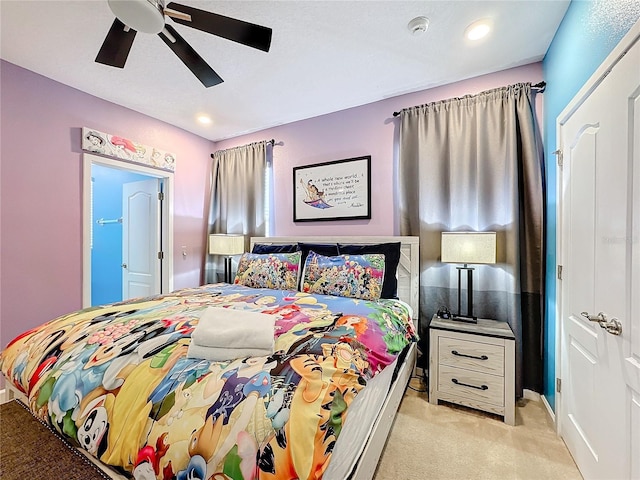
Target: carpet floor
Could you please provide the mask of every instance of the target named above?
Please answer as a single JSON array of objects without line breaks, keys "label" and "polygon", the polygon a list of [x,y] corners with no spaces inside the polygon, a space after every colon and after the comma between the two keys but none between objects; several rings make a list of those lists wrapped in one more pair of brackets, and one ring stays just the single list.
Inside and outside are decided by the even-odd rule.
[{"label": "carpet floor", "polygon": [[[413,378],[403,399],[373,480],[507,480],[511,479],[534,480],[582,480],[581,476],[566,447],[558,436],[542,402],[522,399],[516,410],[516,427],[503,424],[500,417],[448,404],[436,406],[429,404],[427,393],[415,391],[425,389],[420,379]],[[23,480],[29,478],[44,480],[101,480],[108,477],[79,453],[31,414],[23,404],[16,400],[0,405],[0,478],[4,480]]]},{"label": "carpet floor", "polygon": [[109,478],[46,425],[33,416],[25,405],[16,400],[0,405],[0,479],[5,480],[24,480],[28,479],[49,480],[101,480]]},{"label": "carpet floor", "polygon": [[[521,400],[516,409],[516,427],[503,424],[501,417],[449,404],[433,405],[428,403],[428,393],[407,389],[373,480],[401,479],[406,480],[505,480],[509,479],[554,480],[582,480],[581,476],[563,441],[556,435],[554,425],[541,401]],[[424,390],[425,385],[415,377],[409,385],[415,389]]]}]

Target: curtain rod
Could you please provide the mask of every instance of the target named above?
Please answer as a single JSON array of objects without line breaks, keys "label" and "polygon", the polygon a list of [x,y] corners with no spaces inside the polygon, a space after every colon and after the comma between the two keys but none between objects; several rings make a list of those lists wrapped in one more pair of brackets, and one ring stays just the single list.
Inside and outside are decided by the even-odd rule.
[{"label": "curtain rod", "polygon": [[540,93],[544,92],[544,91],[546,87],[546,82],[544,81],[542,81],[533,85],[532,84],[532,88],[538,89],[542,92]]},{"label": "curtain rod", "polygon": [[[544,93],[544,92],[546,88],[546,84],[545,80],[540,82],[530,86],[530,87],[539,91],[538,93]],[[398,112],[393,112],[393,117],[395,117],[399,116],[401,112],[397,111]]]},{"label": "curtain rod", "polygon": [[[272,147],[276,145],[276,143],[275,139],[272,139],[268,140],[264,140],[266,144],[271,144]],[[242,145],[240,146],[234,147],[230,147],[230,149],[242,147]],[[214,157],[214,153],[212,153],[210,155],[212,159]],[[219,151],[230,150],[228,149],[223,149],[225,150],[221,150]],[[257,143],[259,142],[255,142],[253,143]],[[246,146],[245,144],[244,146]]]}]

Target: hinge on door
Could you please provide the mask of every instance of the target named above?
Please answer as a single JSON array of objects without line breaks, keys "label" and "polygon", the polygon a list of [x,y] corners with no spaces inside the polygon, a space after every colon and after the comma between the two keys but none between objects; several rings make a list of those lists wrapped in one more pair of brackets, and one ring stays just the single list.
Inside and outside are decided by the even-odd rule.
[{"label": "hinge on door", "polygon": [[561,393],[561,380],[560,378],[556,378],[556,391],[559,393]]},{"label": "hinge on door", "polygon": [[159,251],[158,254],[158,259],[162,260],[164,257],[164,253],[161,251]]},{"label": "hinge on door", "polygon": [[562,265],[558,265],[557,268],[557,278],[558,280],[562,280],[562,275],[563,267]]},{"label": "hinge on door", "polygon": [[559,149],[553,152],[557,157],[557,163],[560,168],[564,167],[563,166],[563,154],[561,150]]},{"label": "hinge on door", "polygon": [[164,199],[164,193],[162,192],[158,192],[158,200],[163,201]]}]

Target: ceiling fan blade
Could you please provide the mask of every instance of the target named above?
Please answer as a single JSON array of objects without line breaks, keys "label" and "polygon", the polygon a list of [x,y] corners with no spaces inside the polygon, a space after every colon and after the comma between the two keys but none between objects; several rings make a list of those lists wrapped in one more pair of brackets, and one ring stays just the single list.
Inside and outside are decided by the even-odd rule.
[{"label": "ceiling fan blade", "polygon": [[[167,9],[176,11],[191,16],[191,21],[172,16],[173,20],[178,23],[248,46],[267,52],[269,51],[272,35],[272,29],[270,28],[232,18],[206,11],[172,2],[166,6]],[[171,16],[170,11],[166,14]]]},{"label": "ceiling fan blade", "polygon": [[158,34],[158,35],[202,83],[206,87],[210,87],[222,83],[222,79],[205,61],[170,25],[165,25],[165,29],[173,39],[167,37],[164,30]]},{"label": "ceiling fan blade", "polygon": [[120,68],[124,67],[133,42],[136,35],[136,31],[128,27],[118,19],[116,17],[96,57],[95,62]]}]

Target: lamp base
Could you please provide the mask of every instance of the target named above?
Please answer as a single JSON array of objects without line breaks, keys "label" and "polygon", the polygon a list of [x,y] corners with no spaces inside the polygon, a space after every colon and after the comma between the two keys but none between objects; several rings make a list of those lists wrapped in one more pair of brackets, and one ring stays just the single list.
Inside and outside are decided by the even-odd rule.
[{"label": "lamp base", "polygon": [[225,256],[224,260],[225,262],[224,278],[224,282],[229,284],[233,283],[233,279],[231,278],[232,270],[232,257],[230,256]]},{"label": "lamp base", "polygon": [[[469,323],[477,323],[477,317],[473,316],[473,272],[474,268],[464,264],[464,267],[456,267],[458,271],[458,302],[457,309],[458,313],[455,317],[463,318],[469,320],[459,320],[462,321],[466,321]],[[462,270],[467,270],[467,315],[461,315],[461,278]]]},{"label": "lamp base", "polygon": [[477,317],[473,316],[453,315],[452,314],[451,319],[451,320],[468,323],[477,324]]}]

